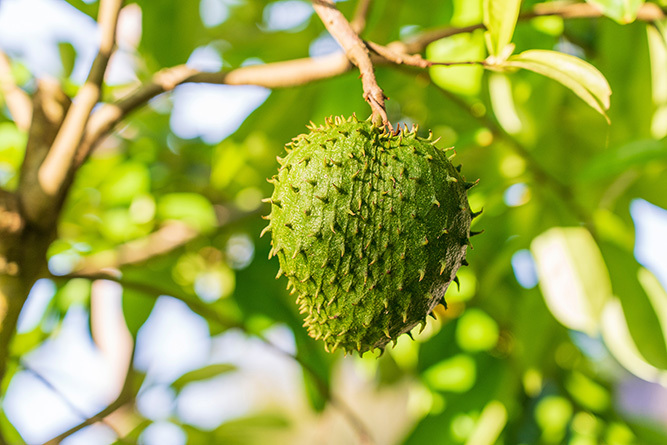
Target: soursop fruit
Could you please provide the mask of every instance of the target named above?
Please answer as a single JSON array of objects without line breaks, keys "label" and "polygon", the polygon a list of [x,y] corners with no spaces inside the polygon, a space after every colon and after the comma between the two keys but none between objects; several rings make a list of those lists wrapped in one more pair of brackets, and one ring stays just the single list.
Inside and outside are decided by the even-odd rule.
[{"label": "soursop fruit", "polygon": [[277,255],[280,265],[278,276],[284,273],[295,293],[310,336],[324,341],[326,350],[332,352],[339,348],[360,353],[377,348],[383,350],[387,343],[421,323],[443,299],[446,291],[464,260],[469,242],[471,221],[476,215],[469,207],[466,192],[474,183],[467,182],[449,160],[446,151],[435,147],[435,142],[418,136],[415,129],[391,132],[370,122],[335,117],[318,128],[313,125],[310,133],[300,135],[287,145],[285,158],[279,158],[279,173],[269,180],[275,187],[271,199],[270,222],[263,233],[272,231],[271,256]]}]

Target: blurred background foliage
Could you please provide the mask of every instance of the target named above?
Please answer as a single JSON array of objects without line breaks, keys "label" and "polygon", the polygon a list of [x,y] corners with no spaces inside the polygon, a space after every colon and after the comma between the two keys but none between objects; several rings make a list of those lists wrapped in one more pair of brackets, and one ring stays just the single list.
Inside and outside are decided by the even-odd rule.
[{"label": "blurred background foliage", "polygon": [[[518,52],[530,49],[557,50],[580,57],[600,69],[613,90],[609,123],[562,85],[531,72],[502,73],[471,67],[417,69],[392,66],[377,67],[378,82],[391,99],[387,104],[390,120],[431,129],[442,147],[454,146],[466,178],[481,180],[470,193],[472,209],[485,209],[472,228],[485,231],[468,254],[470,266],[458,273],[462,286],[448,289],[448,310],[441,306],[414,342],[405,336],[379,358],[369,353],[360,358],[328,353],[307,335],[284,280],[274,280],[278,262],[267,260],[270,240],[258,237],[268,210],[260,199],[270,195],[277,154],[311,120],[319,125],[328,115],[369,115],[356,72],[287,90],[185,84],[134,113],[99,147],[77,176],[48,255],[52,279],[38,281],[26,307],[12,348],[16,360],[2,386],[5,397],[1,429],[16,442],[45,442],[118,400],[115,415],[71,435],[62,443],[228,444],[366,443],[391,444],[667,444],[667,275],[638,260],[637,214],[665,216],[667,196],[667,21],[648,23],[633,17],[643,1],[595,1],[607,16],[573,19],[551,16],[519,21],[513,40]],[[106,86],[105,99],[120,98],[163,68],[190,61],[196,68],[216,70],[321,55],[338,50],[307,2],[250,0],[139,1],[126,5],[127,39],[118,46],[130,75]],[[433,27],[473,25],[483,21],[482,1],[443,1],[374,1],[363,37],[379,43],[407,39]],[[54,347],[78,316],[84,328],[75,332],[112,367],[131,361],[128,374],[102,386],[92,378],[71,382],[93,352],[70,353]],[[15,189],[27,137],[4,112],[0,117],[0,186]],[[482,29],[432,42],[424,55],[436,61],[481,60],[487,56]],[[56,73],[68,93],[81,85],[79,45],[64,39],[58,46],[61,63]],[[119,357],[106,355],[110,320],[125,321],[127,352]],[[16,77],[23,89],[34,90],[37,73],[10,47]],[[117,284],[70,275],[105,268],[119,270]],[[96,17],[97,2],[70,0],[70,13]],[[355,0],[336,3],[348,18],[353,15]],[[667,265],[664,238],[644,242],[662,249],[660,259]],[[39,414],[53,420],[41,429],[34,426]],[[523,1],[522,12],[532,11],[537,1]],[[68,414],[36,409],[37,403]]]}]

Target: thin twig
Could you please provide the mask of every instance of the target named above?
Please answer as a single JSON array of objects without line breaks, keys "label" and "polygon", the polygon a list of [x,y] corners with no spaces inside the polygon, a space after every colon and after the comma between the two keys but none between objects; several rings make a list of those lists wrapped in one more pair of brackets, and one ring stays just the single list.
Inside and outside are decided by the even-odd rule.
[{"label": "thin twig", "polygon": [[350,24],[355,33],[360,34],[363,32],[366,26],[372,0],[358,0],[354,15],[352,20]]},{"label": "thin twig", "polygon": [[57,196],[71,171],[74,166],[74,157],[82,138],[92,110],[100,98],[102,85],[107,66],[114,48],[115,36],[118,17],[122,4],[122,0],[101,0],[99,9],[98,20],[101,37],[99,51],[93,63],[86,81],[77,94],[69,110],[46,158],[39,169],[38,175],[40,186],[47,196]]},{"label": "thin twig", "polygon": [[136,391],[140,388],[135,379],[136,374],[134,370],[134,348],[127,369],[126,377],[120,392],[116,399],[103,409],[94,415],[87,418],[77,425],[44,443],[43,445],[58,445],[65,439],[86,427],[99,422],[103,422],[105,418],[127,404],[133,401],[136,396]]},{"label": "thin twig", "polygon": [[8,108],[16,125],[20,130],[27,131],[30,125],[32,110],[32,103],[28,94],[16,85],[11,69],[11,62],[5,53],[0,50],[0,91],[4,96]]},{"label": "thin twig", "polygon": [[[519,16],[518,21],[524,21],[543,16],[558,16],[564,19],[595,18],[603,17],[602,11],[589,3],[548,2],[535,5],[533,10],[523,13]],[[401,52],[410,53],[420,53],[432,42],[458,34],[468,33],[485,28],[483,22],[463,27],[439,27],[425,31],[403,42],[392,42],[396,47],[400,47]],[[637,20],[648,22],[652,22],[664,19],[666,16],[664,11],[656,5],[651,3],[645,3],[638,9]]]},{"label": "thin twig", "polygon": [[428,68],[434,66],[448,66],[471,65],[477,65],[486,66],[487,64],[485,60],[477,61],[463,61],[441,62],[437,62],[424,59],[420,54],[409,54],[395,51],[395,50],[388,46],[384,46],[371,41],[365,41],[365,43],[370,50],[387,61],[397,65],[405,65],[420,68]]},{"label": "thin twig", "polygon": [[233,85],[254,85],[269,88],[284,88],[298,86],[339,75],[351,70],[353,66],[344,54],[333,54],[322,57],[296,59],[288,61],[242,67],[231,71],[210,73],[202,72],[183,65],[165,69],[157,73],[151,81],[113,104],[105,104],[93,113],[76,156],[76,166],[81,165],[96,146],[121,120],[153,98],[165,92],[171,91],[178,85],[186,83],[203,83]]},{"label": "thin twig", "polygon": [[[192,241],[207,235],[182,222],[176,221],[171,221],[166,223],[158,229],[145,236],[83,258],[79,264],[75,267],[74,272],[80,274],[90,274],[105,269],[117,269],[124,266],[141,264],[154,258],[168,254],[184,246]],[[237,210],[226,208],[231,214],[219,219],[214,230],[219,231],[231,225],[236,224],[255,217],[262,213],[263,209],[246,212],[241,212]]]},{"label": "thin twig", "polygon": [[393,130],[386,114],[385,103],[386,98],[375,77],[373,64],[366,46],[352,28],[344,16],[335,6],[332,0],[313,0],[312,2],[315,10],[329,32],[343,48],[348,59],[360,70],[363,88],[363,96],[373,111],[373,120],[382,120],[382,124]]},{"label": "thin twig", "polygon": [[[32,375],[44,385],[48,389],[61,399],[62,402],[69,408],[72,413],[85,420],[90,416],[74,404],[66,394],[58,388],[47,378],[41,373],[30,366],[24,360],[19,360],[19,364],[24,370]],[[109,423],[103,418],[99,421],[104,424],[120,437],[120,435],[114,426]]]},{"label": "thin twig", "polygon": [[[90,153],[105,136],[129,114],[153,98],[184,83],[206,83],[236,85],[255,85],[270,88],[284,88],[297,86],[337,76],[349,71],[353,66],[344,54],[333,54],[323,57],[298,59],[268,64],[243,67],[227,72],[203,73],[183,65],[165,69],[155,75],[149,83],[142,85],[127,96],[112,104],[105,104],[94,112],[86,128],[84,137],[76,157],[76,166],[81,165]],[[383,46],[393,53],[401,55],[401,60],[410,60],[413,54],[420,53],[432,42],[443,38],[484,28],[482,23],[464,27],[454,27],[448,26],[426,31],[406,41],[395,41]],[[548,3],[549,7],[538,5],[535,11],[520,15],[519,20],[526,20],[540,16],[556,15],[567,18],[601,17],[601,12],[587,4],[578,4],[577,9],[572,4]],[[664,12],[655,5],[646,3],[639,8],[638,20],[653,21],[665,17]],[[392,61],[381,56],[377,63]]]}]

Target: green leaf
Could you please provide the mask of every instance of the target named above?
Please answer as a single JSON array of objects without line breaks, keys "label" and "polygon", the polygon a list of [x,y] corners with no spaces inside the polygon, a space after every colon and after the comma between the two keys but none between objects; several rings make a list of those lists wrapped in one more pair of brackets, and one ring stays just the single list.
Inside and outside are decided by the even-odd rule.
[{"label": "green leaf", "polygon": [[7,417],[4,409],[0,411],[0,432],[4,440],[8,444],[21,444],[26,443],[16,428],[15,428]]},{"label": "green leaf", "polygon": [[667,385],[667,372],[659,369],[653,366],[647,362],[639,351],[631,336],[621,303],[618,299],[612,299],[607,304],[602,315],[601,326],[602,336],[608,348],[619,363],[629,371],[638,377],[645,380],[655,382],[660,382],[664,385]]},{"label": "green leaf", "polygon": [[588,63],[574,56],[554,51],[544,50],[529,50],[510,57],[502,66],[522,68],[544,75],[555,80],[571,90],[609,121],[606,111],[610,106],[611,89],[607,81],[600,71]]},{"label": "green leaf", "polygon": [[[641,268],[631,253],[613,245],[604,243],[601,247],[611,278],[614,294],[619,299],[631,338],[642,357],[654,367],[667,370],[667,326],[662,326],[667,320],[665,315],[660,316],[665,304],[657,289],[661,289],[660,284],[651,280],[652,276],[647,270]],[[640,280],[640,276],[652,291],[650,296]]]},{"label": "green leaf", "polygon": [[204,30],[197,5],[192,2],[167,2],[144,0],[138,0],[142,13],[142,36],[140,46],[141,53],[154,57],[160,67],[171,66],[185,63],[190,55],[197,45],[207,43],[204,37]]},{"label": "green leaf", "polygon": [[63,70],[62,74],[64,78],[69,78],[74,68],[77,54],[75,48],[71,43],[67,42],[58,42],[58,47]]},{"label": "green leaf", "polygon": [[234,371],[237,368],[233,365],[220,363],[218,364],[213,364],[188,372],[184,374],[174,381],[171,385],[176,391],[180,391],[189,383],[211,379],[217,377],[222,374]]},{"label": "green leaf", "polygon": [[592,159],[582,170],[580,174],[581,179],[588,181],[596,180],[620,174],[634,167],[640,167],[652,161],[663,161],[667,160],[667,142],[650,139],[635,140],[621,146],[604,151]]},{"label": "green leaf", "polygon": [[134,443],[138,443],[140,437],[144,430],[154,422],[146,419],[141,421],[128,433],[111,444],[114,445],[125,445]]},{"label": "green leaf", "polygon": [[156,299],[131,289],[124,288],[122,298],[122,309],[126,324],[134,339],[136,338],[139,330],[149,317],[156,302]]},{"label": "green leaf", "polygon": [[502,57],[506,51],[506,47],[510,44],[519,15],[521,0],[484,0],[483,7],[484,18],[483,22],[487,30],[485,36],[487,48],[490,55],[496,57]]},{"label": "green leaf", "polygon": [[[445,62],[452,62],[481,60],[484,56],[484,46],[482,35],[477,33],[455,35],[432,43],[426,49],[427,58],[432,61]],[[481,81],[484,69],[480,66],[454,66],[450,67],[434,66],[429,69],[433,82],[441,88],[457,93],[473,96],[479,93],[481,86]]]},{"label": "green leaf", "polygon": [[609,17],[621,24],[625,24],[633,22],[636,19],[638,10],[646,2],[643,0],[586,0],[586,2],[599,8],[605,16]]},{"label": "green leaf", "polygon": [[460,354],[453,357],[443,360],[424,371],[423,376],[428,385],[434,389],[441,391],[449,391],[462,393],[471,389],[474,385],[476,380],[477,370],[475,361],[468,354]]},{"label": "green leaf", "polygon": [[212,230],[217,224],[217,220],[215,212],[211,203],[204,196],[194,193],[174,193],[160,197],[157,206],[157,212],[159,217],[163,220],[173,219],[182,221],[200,232],[206,232]]},{"label": "green leaf", "polygon": [[586,229],[578,227],[569,228],[553,228],[536,237],[531,244],[531,250],[535,259],[540,280],[540,286],[546,302],[553,315],[566,327],[593,335],[597,333],[600,314],[606,302],[613,293],[608,272],[599,249],[592,236]]},{"label": "green leaf", "polygon": [[150,174],[147,168],[144,164],[137,162],[129,161],[114,167],[112,171],[108,173],[98,172],[106,176],[103,183],[100,186],[100,192],[105,206],[109,207],[129,204],[138,195],[150,192]]}]

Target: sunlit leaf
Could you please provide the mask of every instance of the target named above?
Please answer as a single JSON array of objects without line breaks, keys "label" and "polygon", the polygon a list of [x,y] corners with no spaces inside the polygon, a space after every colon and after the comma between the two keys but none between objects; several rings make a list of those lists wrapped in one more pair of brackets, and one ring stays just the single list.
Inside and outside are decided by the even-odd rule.
[{"label": "sunlit leaf", "polygon": [[597,332],[599,317],[605,303],[612,294],[610,278],[599,249],[591,235],[585,228],[553,228],[537,237],[531,244],[531,249],[536,262],[542,292],[549,308],[555,317],[568,328],[583,331],[593,335]]},{"label": "sunlit leaf", "polygon": [[63,69],[62,73],[63,77],[68,78],[72,73],[76,60],[76,51],[74,47],[71,43],[67,42],[58,42],[58,48],[60,53],[60,57]]},{"label": "sunlit leaf", "polygon": [[187,384],[199,381],[208,380],[236,370],[235,366],[229,364],[220,363],[209,365],[196,370],[191,371],[184,374],[174,381],[171,385],[176,391],[182,390]]},{"label": "sunlit leaf", "polygon": [[462,349],[468,351],[472,352],[488,350],[494,347],[498,341],[499,331],[497,323],[487,314],[481,310],[474,308],[466,311],[460,318],[457,323],[456,336],[457,342]]},{"label": "sunlit leaf", "polygon": [[[426,54],[429,60],[439,62],[475,61],[483,60],[485,54],[483,38],[480,33],[456,35],[436,41],[427,47]],[[464,66],[442,67],[435,66],[430,68],[430,75],[435,84],[443,88],[458,93],[469,95],[474,95],[478,93],[481,87],[481,80],[484,69],[480,66]]]},{"label": "sunlit leaf", "polygon": [[607,304],[603,312],[601,325],[602,335],[606,345],[618,362],[629,371],[635,375],[645,380],[655,382],[660,382],[664,385],[667,385],[667,372],[660,370],[646,362],[646,361],[639,352],[630,334],[620,301],[617,299],[612,299]]},{"label": "sunlit leaf", "polygon": [[204,196],[193,193],[174,193],[160,197],[157,204],[157,214],[163,220],[168,220],[172,219],[182,221],[201,232],[211,231],[217,224],[217,219],[212,205]]},{"label": "sunlit leaf", "polygon": [[546,50],[529,50],[510,57],[502,66],[527,69],[551,78],[559,82],[571,90],[593,108],[608,119],[606,112],[609,108],[611,91],[609,84],[601,72],[588,63],[577,57],[559,52]]},{"label": "sunlit leaf", "polygon": [[573,409],[571,402],[561,396],[550,395],[540,400],[537,405],[535,411],[535,417],[538,424],[543,429],[543,434],[549,438],[548,442],[555,442],[558,440],[552,440],[562,436],[567,425],[572,417]]},{"label": "sunlit leaf", "polygon": [[[621,303],[627,328],[638,351],[646,361],[656,368],[667,369],[667,326],[662,326],[667,320],[667,315],[661,313],[665,307],[664,296],[659,295],[660,284],[655,285],[655,278],[646,270],[640,267],[631,252],[624,251],[616,246],[606,243],[601,245],[605,261],[609,270],[614,294]],[[644,281],[652,291],[650,297],[645,286],[639,281],[639,277],[643,277]]]},{"label": "sunlit leaf", "polygon": [[603,14],[613,19],[619,23],[624,24],[633,22],[636,19],[638,10],[646,2],[643,0],[586,0],[586,2],[599,8]]},{"label": "sunlit leaf", "polygon": [[136,338],[138,332],[150,315],[157,299],[128,288],[123,288],[122,305],[123,315],[128,329],[134,338]]},{"label": "sunlit leaf", "polygon": [[9,444],[20,444],[25,443],[25,440],[14,426],[7,417],[6,413],[3,408],[0,412],[0,433],[5,441]]},{"label": "sunlit leaf", "polygon": [[667,142],[651,139],[633,141],[625,145],[607,150],[594,157],[582,170],[580,175],[583,180],[595,180],[617,175],[634,167],[640,167],[652,161],[662,161],[667,160]]},{"label": "sunlit leaf", "polygon": [[120,438],[111,445],[125,445],[129,443],[137,443],[141,434],[147,427],[154,422],[150,420],[143,420],[137,425],[128,433],[121,438]]},{"label": "sunlit leaf", "polygon": [[494,113],[500,124],[508,133],[513,134],[519,133],[522,128],[522,123],[518,116],[512,92],[512,85],[507,75],[502,73],[491,73],[489,76],[489,92],[492,106]]},{"label": "sunlit leaf", "polygon": [[597,413],[602,413],[609,408],[611,401],[610,392],[601,385],[579,372],[575,372],[567,378],[565,386],[572,397],[580,404],[588,409]]},{"label": "sunlit leaf", "polygon": [[476,365],[474,360],[469,355],[461,354],[439,362],[424,372],[424,377],[429,386],[437,390],[459,392],[466,392],[473,386],[476,380]]},{"label": "sunlit leaf", "polygon": [[490,55],[497,57],[504,53],[506,47],[510,44],[519,15],[521,0],[484,0],[483,4],[484,20],[484,24],[487,30],[485,36],[487,48]]}]

